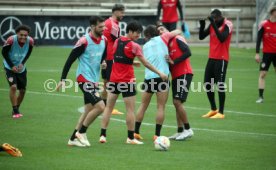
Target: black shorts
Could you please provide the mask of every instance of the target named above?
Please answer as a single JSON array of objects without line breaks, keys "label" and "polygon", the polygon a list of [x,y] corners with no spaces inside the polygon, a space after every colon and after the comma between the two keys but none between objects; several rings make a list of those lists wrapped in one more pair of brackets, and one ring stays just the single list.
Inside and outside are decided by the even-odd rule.
[{"label": "black shorts", "polygon": [[161,23],[166,27],[168,31],[172,31],[176,29],[177,27],[177,22],[172,22],[170,23],[166,22]]},{"label": "black shorts", "polygon": [[123,82],[119,83],[109,82],[107,84],[107,91],[114,94],[118,94],[122,93],[123,98],[128,97],[134,96],[136,95],[135,82]]},{"label": "black shorts", "polygon": [[149,93],[164,92],[168,91],[169,89],[170,84],[169,81],[164,81],[160,78],[155,78],[147,80],[145,79],[143,84],[142,86],[142,90],[145,92]]},{"label": "black shorts", "polygon": [[223,83],[225,82],[226,74],[227,70],[228,62],[224,60],[213,59],[209,59],[206,66],[205,71],[204,83],[208,82],[219,83],[217,82]]},{"label": "black shorts", "polygon": [[102,100],[99,94],[98,90],[99,90],[98,86],[97,86],[93,83],[88,82],[86,83],[79,83],[79,87],[83,93],[84,97],[84,103],[87,104],[92,103],[90,104],[94,105],[100,101]]},{"label": "black shorts", "polygon": [[6,78],[10,86],[15,85],[16,85],[18,90],[25,90],[27,85],[27,72],[26,68],[22,73],[14,73],[14,72],[10,70],[5,68],[6,76]]},{"label": "black shorts", "polygon": [[102,79],[104,79],[108,81],[110,80],[111,71],[112,71],[113,60],[106,60],[107,67],[105,68],[107,69],[102,69],[101,71]]},{"label": "black shorts", "polygon": [[260,71],[268,71],[271,64],[272,62],[273,64],[273,66],[276,67],[276,53],[263,53],[263,57],[261,62],[260,65]]},{"label": "black shorts", "polygon": [[192,81],[193,74],[184,74],[172,80],[172,91],[173,99],[176,99],[181,101],[181,103],[185,102],[187,98],[190,86],[190,85]]}]

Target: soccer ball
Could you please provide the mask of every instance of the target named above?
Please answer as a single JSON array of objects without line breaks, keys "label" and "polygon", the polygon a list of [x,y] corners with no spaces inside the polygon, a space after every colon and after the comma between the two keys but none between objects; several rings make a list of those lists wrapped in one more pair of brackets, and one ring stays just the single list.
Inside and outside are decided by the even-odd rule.
[{"label": "soccer ball", "polygon": [[156,150],[165,151],[167,151],[169,149],[170,145],[170,141],[168,137],[164,136],[159,136],[154,142],[154,146]]}]

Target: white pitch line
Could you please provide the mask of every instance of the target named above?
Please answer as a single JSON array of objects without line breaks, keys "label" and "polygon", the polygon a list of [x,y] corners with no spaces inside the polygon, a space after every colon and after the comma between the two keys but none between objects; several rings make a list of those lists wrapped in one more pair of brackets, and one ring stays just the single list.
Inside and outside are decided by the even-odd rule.
[{"label": "white pitch line", "polygon": [[[276,134],[263,133],[249,132],[234,131],[230,130],[219,130],[213,129],[197,128],[192,128],[193,130],[204,131],[210,132],[227,133],[232,133],[244,135],[261,136],[263,136],[276,137]],[[125,123],[125,120],[114,118],[109,118],[114,121],[121,122]],[[155,124],[153,124],[144,122],[141,124],[148,126],[155,126]],[[172,128],[176,128],[176,126],[166,125],[162,125],[162,127]]]},{"label": "white pitch line", "polygon": [[[41,92],[31,91],[27,91],[27,93],[41,95],[56,96],[72,98],[83,98],[83,96],[77,96],[64,94],[54,93]],[[255,116],[270,117],[276,117],[276,115],[270,114],[253,113],[249,112],[244,112],[228,110],[225,110],[225,112],[234,113],[234,114],[249,115]],[[194,110],[198,110],[207,111],[210,109],[206,108],[194,107],[189,106],[185,106],[185,108],[191,109]],[[1,89],[0,87],[0,91],[4,91],[8,92],[10,90],[6,89]],[[169,104],[165,104],[167,105],[165,106],[174,107],[174,105]],[[120,102],[124,102],[121,100],[117,100],[118,104]],[[136,101],[136,103],[140,104],[142,102]],[[156,105],[156,103],[151,103],[151,105]]]}]

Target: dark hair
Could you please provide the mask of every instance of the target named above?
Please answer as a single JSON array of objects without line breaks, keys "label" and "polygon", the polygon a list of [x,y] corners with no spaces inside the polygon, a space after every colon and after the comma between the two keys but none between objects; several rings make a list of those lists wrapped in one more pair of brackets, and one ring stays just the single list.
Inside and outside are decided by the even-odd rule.
[{"label": "dark hair", "polygon": [[112,8],[112,13],[115,11],[124,11],[125,9],[124,5],[120,4],[114,4],[114,6]]},{"label": "dark hair", "polygon": [[104,22],[104,19],[102,17],[98,16],[91,16],[89,21],[90,23],[90,25],[92,25],[96,26],[98,23],[103,22]]},{"label": "dark hair", "polygon": [[212,15],[216,17],[221,17],[222,15],[221,11],[219,9],[215,9],[211,12],[211,16]]},{"label": "dark hair", "polygon": [[21,31],[22,30],[27,31],[29,34],[31,30],[29,26],[25,25],[18,25],[20,26],[16,27],[15,32],[17,33]]},{"label": "dark hair", "polygon": [[276,6],[275,6],[271,8],[270,10],[270,14],[271,16],[273,12],[276,11]]},{"label": "dark hair", "polygon": [[137,32],[141,33],[143,30],[143,28],[141,24],[137,21],[132,21],[130,22],[129,22],[126,28],[126,33],[129,33],[129,31],[136,32]]},{"label": "dark hair", "polygon": [[149,39],[150,38],[154,37],[159,35],[157,29],[158,28],[154,25],[148,25],[144,31],[144,37]]}]

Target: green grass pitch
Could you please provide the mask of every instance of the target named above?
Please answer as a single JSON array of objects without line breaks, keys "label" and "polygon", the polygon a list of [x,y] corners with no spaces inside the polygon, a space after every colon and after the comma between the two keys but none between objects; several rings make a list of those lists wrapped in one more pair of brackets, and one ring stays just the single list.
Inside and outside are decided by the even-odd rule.
[{"label": "green grass pitch", "polygon": [[[190,123],[195,133],[194,137],[186,141],[171,141],[171,146],[168,152],[155,151],[152,139],[155,127],[156,101],[154,97],[146,113],[141,129],[141,133],[144,138],[144,146],[135,146],[125,144],[127,134],[124,115],[113,115],[107,133],[109,142],[103,145],[98,142],[100,130],[100,117],[91,125],[88,131],[88,137],[92,145],[90,148],[67,147],[67,142],[80,114],[77,112],[77,108],[83,105],[82,92],[75,93],[72,88],[63,93],[49,93],[44,90],[44,82],[48,79],[59,80],[64,63],[70,52],[71,48],[51,47],[35,47],[27,64],[28,72],[28,84],[26,97],[20,109],[24,116],[16,121],[11,118],[11,107],[8,95],[8,85],[2,68],[0,74],[0,143],[6,142],[20,148],[24,156],[20,158],[14,158],[5,153],[0,153],[0,169],[28,169],[109,169],[205,169],[215,170],[227,169],[231,170],[236,169],[275,169],[276,156],[276,98],[276,76],[273,68],[271,67],[266,79],[265,100],[264,104],[255,104],[258,94],[257,88],[258,74],[258,65],[254,60],[254,49],[243,49],[231,48],[231,59],[228,66],[227,81],[232,78],[232,92],[227,92],[225,110],[226,118],[222,120],[213,120],[201,118],[209,109],[206,93],[202,92],[190,92],[185,106],[188,113]],[[191,61],[194,71],[193,81],[196,89],[198,82],[202,82],[208,53],[208,47],[192,47],[192,54]],[[162,135],[168,136],[176,132],[176,126],[175,113],[170,95],[166,109],[166,115]],[[138,82],[143,81],[144,72],[143,67],[135,69]],[[76,62],[71,68],[68,78],[75,80]],[[124,104],[120,101],[115,105],[118,110],[125,112]],[[138,92],[136,110],[138,108],[141,94]]]}]

